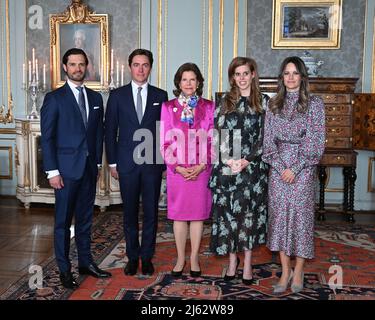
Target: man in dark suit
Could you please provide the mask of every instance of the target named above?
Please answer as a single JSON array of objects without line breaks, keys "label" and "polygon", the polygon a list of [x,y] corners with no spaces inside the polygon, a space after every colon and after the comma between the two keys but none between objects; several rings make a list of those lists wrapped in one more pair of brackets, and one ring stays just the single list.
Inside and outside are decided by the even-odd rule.
[{"label": "man in dark suit", "polygon": [[[163,102],[168,100],[167,92],[147,83],[153,63],[153,57],[150,51],[143,49],[136,49],[130,55],[128,61],[132,82],[111,92],[108,100],[105,118],[105,142],[107,159],[110,166],[111,176],[119,180],[121,194],[123,202],[124,222],[124,230],[128,262],[124,270],[126,275],[136,275],[140,257],[142,262],[142,273],[146,275],[153,275],[154,268],[151,260],[154,254],[157,228],[157,218],[162,172],[165,167],[162,161],[157,161],[159,150],[156,143],[159,133],[157,129],[157,121],[160,121],[161,106]],[[140,200],[140,195],[142,199],[143,216],[141,244],[139,240],[138,215]],[[152,156],[146,163],[142,163],[144,157],[151,152]],[[144,135],[140,142],[138,137]],[[144,145],[144,151],[139,147]]]},{"label": "man in dark suit", "polygon": [[110,277],[110,272],[99,269],[92,259],[90,247],[91,239],[91,229],[98,172],[98,167],[101,167],[103,146],[103,102],[100,94],[83,86],[88,60],[84,50],[73,48],[65,53],[62,60],[64,70],[67,75],[67,81],[65,85],[49,93],[45,97],[41,111],[41,141],[44,169],[47,173],[50,185],[55,191],[55,215],[54,238],[55,255],[60,273],[60,279],[64,287],[74,289],[78,284],[71,274],[71,263],[69,258],[70,240],[70,230],[73,214],[75,218],[75,238],[78,254],[78,265],[79,273],[101,278]]}]

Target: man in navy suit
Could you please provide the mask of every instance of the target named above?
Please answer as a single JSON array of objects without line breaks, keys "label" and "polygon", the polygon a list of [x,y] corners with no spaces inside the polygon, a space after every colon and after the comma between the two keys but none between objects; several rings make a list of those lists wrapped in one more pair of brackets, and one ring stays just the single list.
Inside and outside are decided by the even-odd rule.
[{"label": "man in navy suit", "polygon": [[[157,129],[157,122],[160,121],[161,106],[163,102],[168,100],[167,92],[147,83],[153,63],[153,57],[150,51],[143,49],[136,49],[129,55],[128,62],[132,80],[130,83],[111,92],[108,100],[105,118],[105,142],[107,159],[110,166],[111,176],[119,180],[123,204],[124,222],[124,231],[128,261],[124,271],[126,275],[136,275],[140,257],[142,262],[142,273],[146,275],[153,275],[154,268],[151,260],[154,254],[157,228],[158,203],[163,169],[165,168],[162,161],[157,161],[159,149],[156,143],[159,133]],[[139,240],[138,214],[141,195],[142,200],[143,216],[141,244]],[[152,155],[152,160],[142,164],[142,157],[151,151]],[[149,137],[149,141],[141,140],[137,136],[142,136],[144,132]],[[144,144],[145,148],[142,153],[139,144]]]},{"label": "man in navy suit", "polygon": [[78,284],[71,274],[71,263],[69,258],[70,242],[70,231],[73,215],[75,219],[75,240],[77,248],[79,273],[93,276],[99,278],[104,278],[112,276],[109,272],[99,269],[92,259],[90,247],[91,239],[91,229],[98,172],[98,167],[101,167],[103,146],[103,102],[100,94],[83,86],[88,60],[84,50],[73,48],[65,53],[62,60],[64,70],[67,76],[67,80],[64,86],[46,94],[41,111],[41,141],[44,169],[48,176],[49,182],[55,193],[55,215],[54,238],[55,255],[60,274],[60,279],[64,287],[74,289]]}]

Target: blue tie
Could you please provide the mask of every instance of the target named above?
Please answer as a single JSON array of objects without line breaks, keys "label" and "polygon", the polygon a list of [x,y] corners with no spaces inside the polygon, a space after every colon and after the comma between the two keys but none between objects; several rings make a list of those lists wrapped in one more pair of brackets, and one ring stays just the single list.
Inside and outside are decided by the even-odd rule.
[{"label": "blue tie", "polygon": [[85,98],[83,92],[83,87],[80,86],[75,88],[79,91],[79,96],[78,103],[81,114],[84,124],[84,125],[87,130],[87,115],[85,102]]}]

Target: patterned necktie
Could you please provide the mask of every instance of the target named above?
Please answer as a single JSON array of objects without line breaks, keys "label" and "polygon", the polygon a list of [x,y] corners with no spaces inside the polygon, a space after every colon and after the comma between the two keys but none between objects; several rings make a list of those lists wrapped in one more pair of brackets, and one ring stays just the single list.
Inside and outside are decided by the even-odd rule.
[{"label": "patterned necktie", "polygon": [[141,93],[142,87],[138,87],[137,100],[136,110],[139,123],[141,123],[143,115],[142,104],[142,98]]},{"label": "patterned necktie", "polygon": [[84,124],[85,128],[87,128],[87,114],[86,109],[85,98],[83,92],[83,87],[80,86],[75,88],[79,91],[79,96],[78,103],[81,114]]}]

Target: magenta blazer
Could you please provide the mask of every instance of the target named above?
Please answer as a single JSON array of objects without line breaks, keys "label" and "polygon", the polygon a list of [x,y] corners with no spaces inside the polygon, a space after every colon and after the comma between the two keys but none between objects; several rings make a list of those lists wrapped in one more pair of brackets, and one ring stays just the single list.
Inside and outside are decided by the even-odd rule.
[{"label": "magenta blazer", "polygon": [[[211,150],[212,138],[212,133],[214,126],[213,120],[215,107],[212,101],[202,98],[199,99],[198,104],[195,110],[194,121],[192,125],[181,121],[181,115],[183,108],[179,103],[177,98],[163,103],[161,114],[161,152],[164,160],[168,168],[173,172],[177,165],[189,167],[196,164],[205,163],[207,166],[206,170],[210,171],[212,154]],[[195,132],[199,135],[202,135],[202,139],[189,139],[189,133]]]},{"label": "magenta blazer", "polygon": [[[211,171],[211,144],[214,125],[214,103],[201,97],[195,110],[194,121],[192,125],[181,121],[181,115],[183,108],[179,103],[177,98],[163,103],[161,114],[161,152],[167,166],[167,193],[168,207],[167,216],[169,219],[182,221],[205,220],[210,217],[211,205],[212,199],[211,192],[207,186]],[[206,163],[206,169],[200,173],[196,180],[192,180],[186,181],[181,174],[175,173],[175,169],[177,165],[187,167],[202,163]],[[199,133],[200,137],[189,140],[189,133]]]}]

